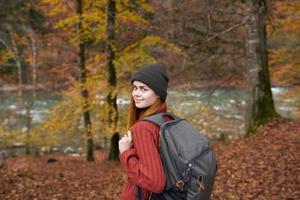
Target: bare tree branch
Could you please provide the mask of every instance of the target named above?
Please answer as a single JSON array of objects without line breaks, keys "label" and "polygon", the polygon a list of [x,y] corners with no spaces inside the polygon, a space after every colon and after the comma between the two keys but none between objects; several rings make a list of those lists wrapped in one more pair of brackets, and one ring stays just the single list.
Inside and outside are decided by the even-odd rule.
[{"label": "bare tree branch", "polygon": [[208,42],[215,39],[220,36],[230,32],[237,28],[239,28],[241,26],[245,25],[245,22],[241,22],[243,23],[236,24],[233,26],[223,31],[212,36],[205,40],[205,42]]}]

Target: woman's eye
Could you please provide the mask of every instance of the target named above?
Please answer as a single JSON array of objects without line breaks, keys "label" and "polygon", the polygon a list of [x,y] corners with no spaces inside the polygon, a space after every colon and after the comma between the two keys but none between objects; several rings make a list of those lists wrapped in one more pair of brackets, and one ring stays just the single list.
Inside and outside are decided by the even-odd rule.
[{"label": "woman's eye", "polygon": [[141,92],[146,92],[148,90],[145,88],[140,89],[143,91]]}]

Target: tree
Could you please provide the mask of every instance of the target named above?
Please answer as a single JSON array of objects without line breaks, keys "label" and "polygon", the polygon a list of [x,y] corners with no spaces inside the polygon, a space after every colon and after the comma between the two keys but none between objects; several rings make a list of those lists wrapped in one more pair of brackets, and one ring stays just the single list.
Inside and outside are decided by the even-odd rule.
[{"label": "tree", "polygon": [[283,98],[295,99],[295,108],[299,108],[293,111],[296,115],[294,116],[299,116],[300,112],[300,99],[296,97],[300,92],[300,59],[299,55],[300,47],[299,40],[300,42],[300,1],[276,1],[272,6],[272,22],[268,27],[268,32],[270,36],[272,43],[270,54],[270,60],[272,79],[275,83],[281,86],[284,86],[290,88],[287,92],[283,94]]},{"label": "tree", "polygon": [[[81,95],[83,99],[83,109],[82,107],[84,124],[86,139],[87,137],[87,151],[86,156],[88,161],[94,161],[93,148],[92,126],[89,108],[88,91],[86,85],[86,79],[85,58],[85,42],[81,40],[81,37],[79,37],[79,54],[78,52],[79,60],[80,75],[81,89]],[[78,34],[81,34],[84,30],[83,31],[82,19],[83,9],[82,0],[77,0],[77,13],[79,17],[78,28]]]},{"label": "tree", "polygon": [[[176,47],[159,37],[155,36],[146,36],[142,39],[138,38],[144,35],[143,34],[139,35],[135,28],[138,26],[143,30],[143,26],[150,24],[145,15],[145,13],[149,14],[154,12],[153,8],[145,1],[141,0],[137,1],[129,1],[125,2],[113,0],[107,0],[107,9],[106,14],[107,18],[106,33],[106,54],[108,89],[107,101],[108,105],[108,127],[109,135],[113,135],[111,142],[111,147],[109,157],[108,159],[118,159],[118,143],[119,133],[117,132],[118,126],[118,116],[117,97],[118,93],[117,82],[117,77],[120,78],[127,72],[132,70],[135,66],[139,66],[144,63],[154,62],[156,60],[147,49],[152,46],[157,47],[161,46],[171,49],[175,51],[180,52]],[[137,33],[137,38],[130,35],[131,31],[130,25]],[[118,35],[116,36],[117,30],[119,30]],[[121,36],[125,33],[126,37]],[[147,31],[139,31],[143,33]],[[121,30],[125,30],[123,33]],[[128,82],[128,76],[126,80]]]},{"label": "tree", "polygon": [[[45,10],[51,17],[55,17],[57,22],[53,27],[64,30],[63,35],[70,46],[76,41],[85,41],[85,48],[86,80],[85,87],[89,89],[89,94],[91,117],[95,117],[96,123],[93,123],[93,136],[97,138],[97,133],[110,137],[118,131],[121,132],[126,132],[126,125],[118,123],[117,96],[119,90],[127,90],[128,82],[128,74],[135,68],[145,63],[156,61],[149,51],[150,47],[162,46],[171,49],[176,49],[175,46],[158,37],[152,36],[147,36],[146,30],[148,23],[141,15],[149,11],[153,13],[153,9],[145,1],[141,0],[133,3],[138,6],[130,10],[130,3],[125,1],[83,1],[84,5],[81,23],[82,23],[82,29],[79,34],[75,35],[74,25],[79,23],[79,17],[74,15],[73,3],[69,2],[56,0],[42,0],[46,6]],[[70,87],[63,95],[67,97],[65,93],[71,92],[73,101],[65,99],[61,106],[67,105],[73,109],[53,109],[53,117],[45,122],[45,127],[49,129],[49,135],[54,132],[57,134],[61,133],[67,134],[72,132],[68,130],[82,129],[76,122],[79,114],[78,109],[81,105],[78,97],[75,91],[78,91],[78,82],[75,76]],[[143,30],[136,31],[137,26],[142,26]],[[105,95],[106,106],[104,110],[103,97]],[[113,137],[114,143],[117,143],[117,137]],[[117,146],[112,144],[111,147],[117,150]],[[137,34],[132,36],[132,28]],[[119,152],[111,149],[112,152]],[[63,110],[66,112],[59,112]]]},{"label": "tree", "polygon": [[[20,110],[22,105],[26,110],[25,119],[26,117],[26,131],[21,131],[26,134],[25,141],[26,149],[26,153],[30,153],[30,133],[32,125],[32,120],[31,111],[35,101],[35,92],[37,80],[38,53],[37,46],[37,40],[35,36],[37,31],[36,29],[42,30],[42,19],[43,17],[37,9],[35,0],[26,1],[24,0],[17,0],[6,2],[1,1],[1,5],[0,12],[2,13],[0,17],[0,42],[4,48],[4,52],[8,55],[4,63],[4,65],[12,61],[15,63],[11,67],[13,72],[16,66],[17,76],[16,78],[18,87],[17,105]],[[30,66],[29,71],[31,70],[32,74],[31,80],[33,85],[34,85],[33,98],[29,100],[22,98],[23,84],[27,83],[27,66]]]},{"label": "tree", "polygon": [[[213,86],[223,86],[243,87],[245,84],[237,84],[235,82],[244,83],[245,77],[245,50],[244,45],[245,37],[244,22],[243,18],[245,14],[244,5],[237,1],[220,0],[216,1],[182,1],[166,0],[162,3],[159,1],[153,1],[158,11],[155,15],[153,29],[153,33],[161,36],[170,40],[184,51],[188,55],[186,59],[182,60],[182,58],[175,55],[165,55],[165,51],[159,52],[165,60],[167,59],[168,65],[170,65],[173,76],[177,83],[181,82],[187,85],[191,85],[195,87],[207,87],[209,83]],[[185,77],[189,77],[188,81]]]},{"label": "tree", "polygon": [[[116,8],[116,4],[115,0],[108,0],[107,5],[107,22],[106,33],[107,31],[106,47],[108,80],[108,87],[109,89],[107,97],[108,109],[108,130],[112,132],[114,138],[119,138],[119,134],[116,131],[118,119],[117,96],[117,89],[116,87],[117,83],[116,76],[116,72],[114,64],[115,58],[115,26]],[[118,144],[117,146],[118,141],[116,139],[112,141],[110,152],[108,159],[118,159]]]},{"label": "tree", "polygon": [[245,128],[246,128],[246,134],[248,135],[254,132],[260,125],[265,123],[269,118],[274,117],[278,115],[275,110],[274,104],[272,96],[269,72],[268,65],[267,42],[266,27],[266,20],[267,6],[265,0],[248,0],[247,4],[249,7],[249,11],[246,22],[247,42],[247,54],[248,72],[249,96],[247,100]]},{"label": "tree", "polygon": [[[24,1],[26,0],[17,0],[6,2],[0,1],[1,6],[0,10],[1,14],[0,19],[0,43],[6,51],[11,56],[6,60],[12,59],[15,63],[17,70],[17,77],[19,88],[25,83],[26,76],[25,72],[27,61],[26,56],[26,52],[34,50],[35,54],[30,61],[31,65],[34,61],[36,64],[36,51],[36,41],[34,41],[34,36],[37,29],[42,31],[42,21],[43,17],[37,9],[35,4],[37,0]],[[32,71],[36,71],[36,69],[32,69]]]},{"label": "tree", "polygon": [[16,41],[17,34],[13,33],[10,29],[12,28],[10,27],[7,28],[9,29],[5,31],[0,33],[0,42],[3,45],[10,55],[10,59],[11,58],[14,60],[15,64],[17,67],[18,77],[17,75],[18,85],[18,105],[19,107],[21,103],[22,91],[23,80],[22,71],[22,61],[23,59]]}]

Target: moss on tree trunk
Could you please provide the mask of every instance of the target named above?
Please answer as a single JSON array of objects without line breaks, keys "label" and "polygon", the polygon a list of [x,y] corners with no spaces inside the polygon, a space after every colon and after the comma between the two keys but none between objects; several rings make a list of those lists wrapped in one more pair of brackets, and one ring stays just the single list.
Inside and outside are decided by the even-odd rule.
[{"label": "moss on tree trunk", "polygon": [[249,91],[248,92],[249,96],[247,99],[245,122],[246,135],[249,135],[255,132],[258,127],[266,122],[270,118],[278,116],[275,109],[271,90],[271,86],[268,65],[267,43],[266,26],[266,19],[267,7],[265,0],[248,0],[247,3],[249,7],[249,12],[246,21],[247,42],[248,86]]}]

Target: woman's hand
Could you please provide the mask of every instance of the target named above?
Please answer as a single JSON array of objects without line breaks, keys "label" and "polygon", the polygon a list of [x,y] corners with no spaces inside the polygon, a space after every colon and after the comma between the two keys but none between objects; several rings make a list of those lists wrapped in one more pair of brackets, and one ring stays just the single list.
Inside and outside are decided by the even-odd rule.
[{"label": "woman's hand", "polygon": [[119,150],[121,154],[128,149],[130,149],[132,146],[132,136],[131,131],[128,131],[127,134],[122,137],[119,141]]}]

